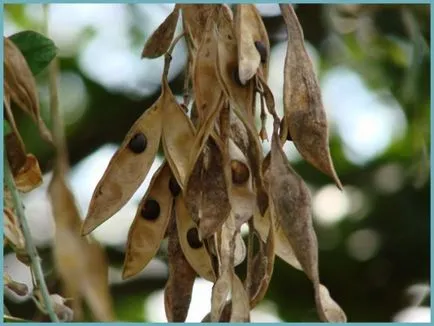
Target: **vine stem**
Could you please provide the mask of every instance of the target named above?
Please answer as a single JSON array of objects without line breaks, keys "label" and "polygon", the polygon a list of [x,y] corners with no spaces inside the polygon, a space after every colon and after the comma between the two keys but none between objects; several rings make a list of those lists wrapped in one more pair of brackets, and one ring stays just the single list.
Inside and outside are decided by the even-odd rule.
[{"label": "vine stem", "polygon": [[14,181],[10,166],[6,156],[4,156],[4,162],[5,182],[12,195],[12,199],[25,240],[25,245],[26,251],[30,258],[33,274],[34,272],[35,278],[36,286],[41,292],[46,311],[50,318],[54,322],[59,322],[58,318],[54,311],[43,273],[41,265],[41,259],[39,256],[35,246],[32,241],[30,230],[25,215],[22,202]]}]

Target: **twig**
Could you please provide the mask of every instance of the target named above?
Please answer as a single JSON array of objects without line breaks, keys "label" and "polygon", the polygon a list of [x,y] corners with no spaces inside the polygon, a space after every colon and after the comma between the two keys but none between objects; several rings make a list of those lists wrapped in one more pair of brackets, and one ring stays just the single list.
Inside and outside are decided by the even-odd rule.
[{"label": "twig", "polygon": [[4,161],[5,182],[12,195],[12,199],[25,240],[25,245],[26,251],[30,258],[33,272],[35,275],[36,287],[41,291],[46,310],[50,318],[54,322],[59,322],[58,318],[54,311],[43,273],[41,265],[41,260],[32,241],[30,230],[28,226],[20,196],[16,188],[14,179],[10,167],[10,166],[5,153]]}]

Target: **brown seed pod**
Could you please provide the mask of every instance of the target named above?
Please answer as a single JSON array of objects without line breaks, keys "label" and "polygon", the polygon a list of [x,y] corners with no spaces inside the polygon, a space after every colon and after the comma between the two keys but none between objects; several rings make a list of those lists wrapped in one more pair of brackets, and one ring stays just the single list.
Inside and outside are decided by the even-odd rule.
[{"label": "brown seed pod", "polygon": [[235,14],[235,32],[237,40],[238,56],[238,63],[239,76],[241,83],[244,84],[254,76],[262,63],[265,78],[268,78],[268,66],[270,47],[268,35],[260,15],[254,4],[237,4]]},{"label": "brown seed pod", "polygon": [[168,163],[164,162],[162,166],[156,171],[151,181],[147,192],[139,204],[134,220],[129,231],[122,277],[126,279],[135,275],[143,269],[156,254],[164,237],[171,214],[173,198],[168,188],[169,181],[172,175]]},{"label": "brown seed pod", "polygon": [[169,48],[172,42],[176,28],[179,16],[179,5],[175,5],[174,9],[171,13],[159,26],[152,34],[147,41],[142,52],[142,58],[156,58],[162,56]]},{"label": "brown seed pod", "polygon": [[170,193],[171,193],[173,197],[176,197],[180,194],[182,190],[181,188],[174,177],[172,176],[169,181],[169,187]]},{"label": "brown seed pod", "polygon": [[211,258],[207,250],[206,246],[198,246],[194,243],[197,248],[192,248],[188,240],[188,231],[197,227],[191,218],[185,204],[184,196],[181,193],[175,200],[175,211],[179,242],[185,257],[197,274],[203,278],[212,282],[216,280]]},{"label": "brown seed pod", "polygon": [[322,321],[345,322],[346,318],[342,310],[335,302],[331,302],[322,289],[320,285],[318,267],[318,248],[316,235],[313,229],[311,211],[311,200],[309,191],[302,179],[291,167],[280,145],[276,129],[273,133],[269,177],[269,190],[272,213],[276,215],[278,221],[283,231],[290,243],[299,262],[309,279],[313,282],[318,313]]},{"label": "brown seed pod", "polygon": [[233,270],[232,275],[232,305],[230,321],[231,323],[242,322],[250,322],[250,309],[249,298],[243,285],[243,284]]},{"label": "brown seed pod", "polygon": [[248,168],[247,165],[237,160],[232,160],[231,162],[232,180],[235,184],[239,185],[243,184],[249,180],[250,173]]},{"label": "brown seed pod", "polygon": [[301,26],[291,5],[287,4],[280,4],[281,11],[287,27],[288,38],[289,38],[285,62],[284,75],[284,107],[285,115],[287,120],[289,133],[296,147],[302,156],[312,165],[324,173],[333,178],[338,188],[342,190],[342,185],[335,171],[329,149],[328,128],[326,114],[322,103],[321,92],[317,78],[313,70],[312,64],[304,45],[304,38]]},{"label": "brown seed pod", "polygon": [[165,101],[164,88],[163,92],[159,99],[136,121],[127,134],[119,149],[112,158],[103,176],[96,187],[92,197],[87,215],[82,228],[82,234],[86,235],[112,216],[129,200],[144,180],[154,160],[158,150],[162,129],[163,107]]},{"label": "brown seed pod", "polygon": [[[188,312],[191,300],[193,285],[196,277],[196,273],[187,260],[182,250],[178,236],[178,232],[176,224],[176,217],[173,215],[168,228],[168,254],[169,276],[164,292],[164,298],[165,310],[168,322],[185,322]],[[175,214],[175,210],[172,210],[172,214]]]}]

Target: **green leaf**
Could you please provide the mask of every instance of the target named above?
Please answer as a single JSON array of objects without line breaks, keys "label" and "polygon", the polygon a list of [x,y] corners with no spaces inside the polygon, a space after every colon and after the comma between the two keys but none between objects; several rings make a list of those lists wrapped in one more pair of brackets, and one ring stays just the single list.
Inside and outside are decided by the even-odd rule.
[{"label": "green leaf", "polygon": [[9,122],[5,120],[3,122],[4,128],[3,126],[4,134],[5,135],[6,135],[12,132],[12,128],[10,126]]},{"label": "green leaf", "polygon": [[8,38],[19,48],[26,60],[34,76],[38,74],[47,67],[57,54],[57,49],[53,41],[39,33],[32,31],[24,31],[12,35]]}]

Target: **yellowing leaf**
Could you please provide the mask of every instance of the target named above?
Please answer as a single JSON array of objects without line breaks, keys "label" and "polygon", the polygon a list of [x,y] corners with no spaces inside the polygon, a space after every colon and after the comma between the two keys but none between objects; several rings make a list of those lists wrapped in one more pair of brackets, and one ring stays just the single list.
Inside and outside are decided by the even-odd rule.
[{"label": "yellowing leaf", "polygon": [[171,214],[173,199],[169,189],[170,179],[172,175],[169,165],[165,162],[154,175],[152,179],[147,192],[139,204],[137,212],[129,231],[124,264],[123,275],[124,279],[131,277],[141,271],[151,260],[157,252],[164,237]]}]

